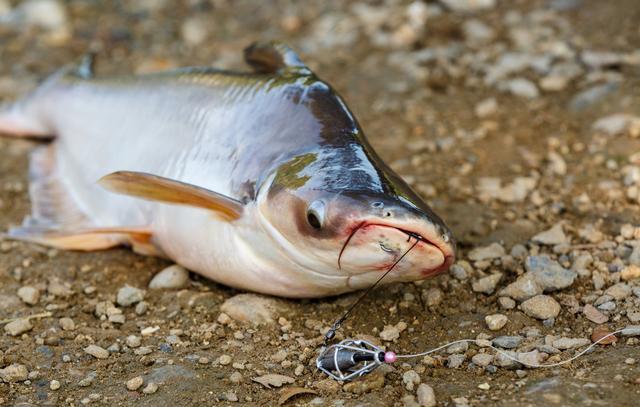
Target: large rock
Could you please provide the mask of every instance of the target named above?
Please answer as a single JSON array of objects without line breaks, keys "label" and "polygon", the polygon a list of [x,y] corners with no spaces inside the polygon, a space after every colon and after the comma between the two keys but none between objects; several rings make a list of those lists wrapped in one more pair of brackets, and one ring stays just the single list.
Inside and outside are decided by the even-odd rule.
[{"label": "large rock", "polygon": [[258,325],[266,323],[272,323],[278,319],[278,314],[283,310],[284,306],[280,301],[264,296],[253,294],[240,294],[226,300],[221,306],[221,311],[233,319],[237,321]]}]

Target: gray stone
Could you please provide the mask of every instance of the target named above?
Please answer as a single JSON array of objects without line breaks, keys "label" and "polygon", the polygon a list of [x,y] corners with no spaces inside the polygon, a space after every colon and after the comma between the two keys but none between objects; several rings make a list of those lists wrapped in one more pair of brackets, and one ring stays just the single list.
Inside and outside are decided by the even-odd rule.
[{"label": "gray stone", "polygon": [[561,309],[560,305],[558,304],[556,300],[549,296],[543,295],[538,295],[527,300],[520,305],[525,314],[531,317],[542,320],[546,320],[557,317]]},{"label": "gray stone", "polygon": [[149,284],[149,289],[177,289],[185,287],[189,282],[189,274],[187,270],[178,265],[172,265],[162,270],[153,277]]},{"label": "gray stone", "polygon": [[516,96],[523,97],[529,99],[536,99],[539,95],[539,91],[535,84],[529,80],[524,78],[516,78],[506,82],[504,86],[510,93]]},{"label": "gray stone", "polygon": [[402,377],[405,388],[409,391],[413,391],[415,387],[416,386],[421,383],[421,379],[417,372],[413,370],[409,370],[405,372],[404,372]]},{"label": "gray stone", "polygon": [[469,259],[473,261],[478,261],[489,260],[502,257],[506,254],[504,247],[498,243],[491,243],[490,245],[483,247],[476,248],[470,251],[468,255]]},{"label": "gray stone", "polygon": [[239,294],[228,299],[221,305],[220,310],[236,321],[250,323],[256,325],[267,323],[272,323],[278,319],[278,313],[282,310],[283,306],[281,302],[272,298],[253,294]]},{"label": "gray stone", "polygon": [[626,283],[618,283],[608,288],[605,292],[605,294],[609,295],[616,300],[621,300],[626,298],[631,295],[632,291],[631,287]]},{"label": "gray stone", "polygon": [[500,314],[494,314],[485,316],[485,321],[488,328],[492,331],[497,331],[503,328],[507,324],[508,320],[507,316]]},{"label": "gray stone", "polygon": [[596,85],[580,92],[573,97],[570,102],[569,105],[570,110],[575,111],[582,111],[598,103],[608,96],[617,91],[620,85],[616,83],[605,83],[607,84]]},{"label": "gray stone", "polygon": [[497,0],[440,0],[445,6],[454,11],[461,12],[472,12],[494,8],[497,4]]},{"label": "gray stone", "polygon": [[494,346],[506,349],[513,349],[518,347],[523,340],[523,337],[519,336],[500,336],[493,339],[492,343]]},{"label": "gray stone", "polygon": [[497,285],[502,277],[502,273],[495,273],[488,276],[482,278],[472,283],[472,289],[474,292],[478,292],[486,294],[492,294],[495,290]]},{"label": "gray stone", "polygon": [[417,399],[420,406],[425,407],[435,407],[437,404],[435,393],[432,387],[423,383],[418,386],[417,393]]},{"label": "gray stone", "polygon": [[137,303],[143,300],[145,295],[144,291],[132,286],[126,285],[124,287],[120,288],[117,294],[117,301],[118,305],[123,306],[129,306]]},{"label": "gray stone", "polygon": [[478,366],[485,367],[489,365],[493,362],[494,356],[490,354],[486,353],[478,353],[472,357],[472,362]]},{"label": "gray stone", "polygon": [[640,336],[640,325],[629,325],[625,327],[623,332],[621,332],[622,337],[623,336]]},{"label": "gray stone", "polygon": [[538,243],[548,245],[568,244],[570,242],[564,232],[562,223],[557,223],[551,228],[536,235],[532,237],[531,241]]},{"label": "gray stone", "polygon": [[459,264],[457,263],[451,267],[450,272],[456,279],[462,281],[467,279],[468,278],[468,274],[465,268]]},{"label": "gray stone", "polygon": [[447,347],[447,353],[451,354],[458,353],[463,353],[467,351],[469,347],[469,346],[468,342],[458,342],[460,343],[455,343]]},{"label": "gray stone", "polygon": [[640,266],[640,245],[634,247],[629,257],[629,263],[636,266]]},{"label": "gray stone", "polygon": [[4,329],[7,334],[13,336],[17,336],[29,331],[30,331],[33,327],[29,320],[25,318],[21,318],[11,322],[5,325]]},{"label": "gray stone", "polygon": [[451,354],[447,359],[447,367],[450,368],[454,369],[459,367],[463,364],[467,357],[463,354]]},{"label": "gray stone", "polygon": [[558,262],[552,260],[547,256],[541,256],[530,256],[526,258],[525,267],[527,271],[542,288],[544,292],[549,292],[559,290],[571,286],[577,277],[577,272],[563,268]]},{"label": "gray stone", "polygon": [[188,380],[196,377],[196,372],[181,365],[166,365],[153,369],[144,377],[144,381],[147,383],[163,384],[167,382],[178,380]]},{"label": "gray stone", "polygon": [[598,309],[604,311],[612,311],[616,309],[616,303],[613,301],[607,301],[597,306]]},{"label": "gray stone", "polygon": [[[497,353],[494,358],[493,362],[496,366],[506,368],[514,368],[519,366],[519,363],[517,361],[517,353],[512,351],[504,351],[501,353]],[[516,360],[511,359],[515,358]]]},{"label": "gray stone", "polygon": [[552,346],[558,349],[564,350],[576,348],[589,345],[592,342],[586,338],[571,338],[563,337],[553,341]]},{"label": "gray stone", "polygon": [[105,349],[99,346],[92,344],[84,348],[84,352],[98,359],[105,359],[109,357],[109,352]]},{"label": "gray stone", "polygon": [[521,352],[517,354],[518,361],[524,365],[530,367],[535,367],[540,364],[541,360],[541,355],[538,350],[534,350],[529,352]]},{"label": "gray stone", "polygon": [[498,298],[498,302],[501,308],[507,310],[515,309],[516,303],[512,298],[504,296],[505,297],[500,297]]},{"label": "gray stone", "polygon": [[614,136],[622,134],[626,131],[633,122],[639,120],[638,118],[628,114],[621,113],[618,113],[603,117],[594,122],[592,126],[593,130],[610,136]]},{"label": "gray stone", "polygon": [[20,299],[27,304],[31,305],[35,305],[38,303],[40,296],[40,292],[36,288],[29,286],[24,286],[17,290],[17,294]]},{"label": "gray stone", "polygon": [[0,370],[0,379],[7,383],[21,382],[28,379],[28,370],[25,365],[17,364],[12,364]]},{"label": "gray stone", "polygon": [[72,331],[76,329],[75,323],[72,318],[64,317],[59,319],[59,324],[62,330],[67,331]]},{"label": "gray stone", "polygon": [[502,290],[500,291],[499,295],[510,297],[518,301],[524,301],[535,296],[543,293],[543,288],[541,287],[533,276],[527,274],[522,276],[521,276],[514,282],[510,284]]}]

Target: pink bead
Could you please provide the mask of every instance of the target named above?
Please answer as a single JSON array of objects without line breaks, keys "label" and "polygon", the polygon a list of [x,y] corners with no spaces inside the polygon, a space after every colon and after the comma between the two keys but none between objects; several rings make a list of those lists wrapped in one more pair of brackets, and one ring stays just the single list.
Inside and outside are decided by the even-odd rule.
[{"label": "pink bead", "polygon": [[392,363],[396,362],[397,358],[396,352],[388,351],[384,353],[384,361],[387,363]]}]

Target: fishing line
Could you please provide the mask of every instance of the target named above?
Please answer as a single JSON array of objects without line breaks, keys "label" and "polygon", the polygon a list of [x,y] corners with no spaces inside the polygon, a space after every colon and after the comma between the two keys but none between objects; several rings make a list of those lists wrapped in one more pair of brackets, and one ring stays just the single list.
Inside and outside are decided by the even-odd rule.
[{"label": "fishing line", "polygon": [[[334,338],[336,332],[352,311],[369,293],[372,290],[380,283],[383,278],[387,276],[404,257],[423,239],[419,235],[411,234],[410,233],[408,241],[413,237],[416,238],[416,242],[395,261],[391,266],[375,283],[365,290],[365,292],[347,309],[341,317],[336,320],[330,329],[326,332],[324,342],[325,347],[328,343],[328,341]],[[351,238],[352,234],[347,241],[344,246],[348,243]]]},{"label": "fishing line", "polygon": [[[339,381],[348,381],[368,374],[384,363],[391,364],[400,359],[408,359],[422,357],[438,352],[453,345],[461,343],[470,343],[493,350],[502,357],[530,368],[549,368],[561,366],[572,362],[581,357],[603,341],[620,333],[630,335],[640,335],[640,328],[626,328],[617,330],[602,337],[578,353],[568,359],[553,363],[541,364],[527,362],[518,357],[519,353],[510,354],[490,344],[482,343],[476,339],[464,339],[453,341],[423,352],[411,354],[397,354],[392,351],[386,351],[364,340],[346,339],[337,344],[328,346],[328,342],[335,337],[336,332],[353,310],[395,267],[419,242],[424,240],[421,236],[411,232],[403,231],[409,235],[408,243],[413,236],[416,240],[409,249],[405,251],[375,283],[366,289],[362,295],[338,318],[324,336],[324,344],[316,361],[317,368],[332,378]],[[362,225],[360,225],[347,240],[340,254],[341,255],[353,235]]]}]

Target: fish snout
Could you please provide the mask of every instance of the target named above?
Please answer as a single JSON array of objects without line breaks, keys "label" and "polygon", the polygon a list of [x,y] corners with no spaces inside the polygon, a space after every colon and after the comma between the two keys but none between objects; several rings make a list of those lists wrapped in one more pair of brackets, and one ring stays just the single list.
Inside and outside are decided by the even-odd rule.
[{"label": "fish snout", "polygon": [[422,279],[439,273],[446,270],[454,262],[455,250],[450,238],[437,237],[439,239],[425,237],[421,234],[391,225],[374,223],[358,225],[341,255],[340,268],[350,274],[357,274],[374,271],[384,272],[400,260],[391,273],[403,280],[413,280]]}]

